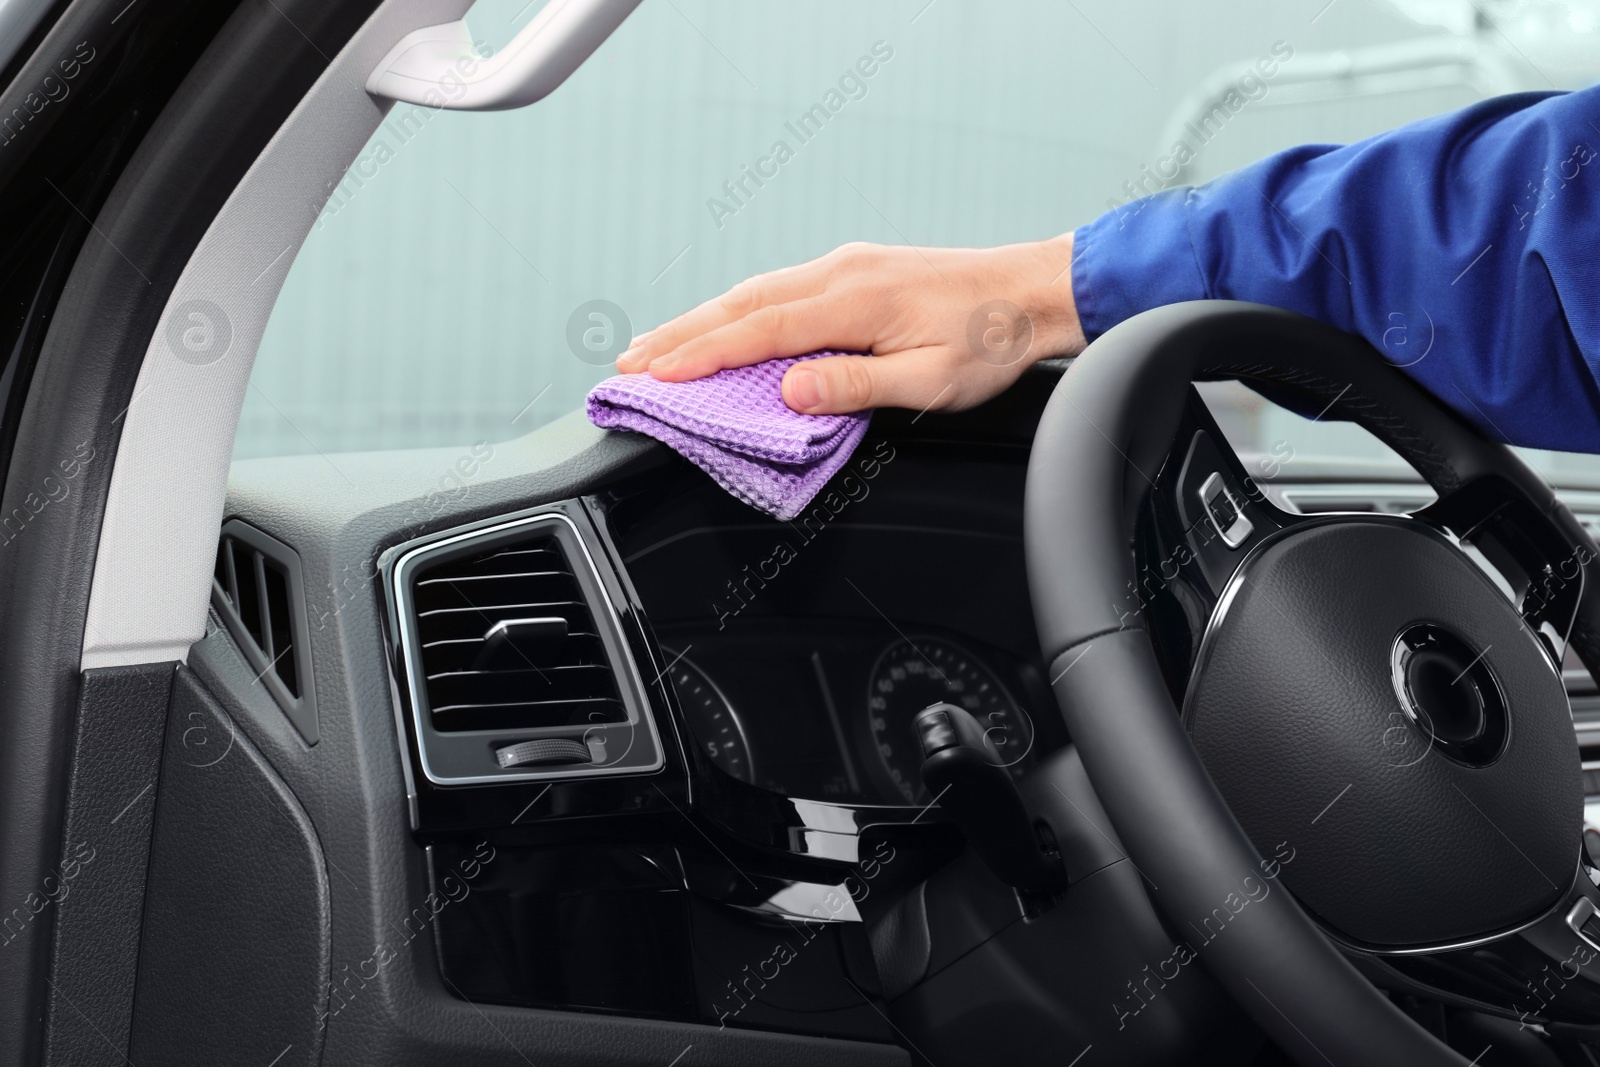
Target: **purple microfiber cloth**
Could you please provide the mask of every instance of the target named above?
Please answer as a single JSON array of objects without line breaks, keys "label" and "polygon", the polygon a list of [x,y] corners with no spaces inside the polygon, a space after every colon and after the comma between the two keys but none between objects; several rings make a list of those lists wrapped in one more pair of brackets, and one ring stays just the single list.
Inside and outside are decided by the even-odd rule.
[{"label": "purple microfiber cloth", "polygon": [[597,427],[641,432],[667,444],[707,472],[721,486],[743,501],[786,522],[796,517],[836,471],[846,463],[867,429],[870,414],[808,415],[793,412],[782,399],[781,382],[788,367],[805,360],[844,353],[820,352],[720,371],[706,378],[678,383],[661,382],[646,372],[615,376],[598,384],[587,397],[587,415]]}]

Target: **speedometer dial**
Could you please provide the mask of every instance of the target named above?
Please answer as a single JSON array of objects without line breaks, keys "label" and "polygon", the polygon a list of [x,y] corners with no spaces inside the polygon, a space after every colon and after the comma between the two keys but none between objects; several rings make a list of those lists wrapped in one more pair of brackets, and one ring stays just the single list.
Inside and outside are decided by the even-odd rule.
[{"label": "speedometer dial", "polygon": [[933,703],[949,702],[966,710],[985,728],[987,736],[1015,776],[1032,763],[1033,725],[993,673],[976,656],[953,643],[933,638],[916,637],[895,642],[879,655],[869,680],[868,707],[870,732],[884,776],[906,803],[927,803],[930,799],[920,777],[921,751],[913,723],[915,715]]},{"label": "speedometer dial", "polygon": [[754,770],[749,744],[742,722],[732,705],[706,673],[686,657],[679,655],[672,661],[672,652],[663,649],[673,664],[670,674],[692,736],[704,755],[715,765],[733,777],[748,783],[754,782]]}]

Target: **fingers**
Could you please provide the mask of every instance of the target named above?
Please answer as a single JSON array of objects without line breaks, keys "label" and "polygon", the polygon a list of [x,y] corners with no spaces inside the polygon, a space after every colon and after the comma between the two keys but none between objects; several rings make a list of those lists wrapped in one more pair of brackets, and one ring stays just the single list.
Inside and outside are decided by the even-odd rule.
[{"label": "fingers", "polygon": [[766,307],[795,301],[821,293],[829,280],[820,260],[754,277],[735,286],[727,292],[633,339],[628,350],[617,361],[617,368],[625,373],[643,370],[655,360],[688,342],[735,322]]},{"label": "fingers", "polygon": [[869,316],[865,314],[866,302],[850,298],[849,294],[831,293],[786,303],[766,305],[741,318],[688,341],[647,364],[650,374],[663,381],[685,381],[700,378],[725,368],[744,366],[775,358],[799,355],[825,348],[865,348],[871,345]]},{"label": "fingers", "polygon": [[966,400],[957,354],[946,347],[929,347],[880,356],[845,356],[817,358],[789,368],[782,385],[784,400],[792,410],[806,414],[840,414],[880,407],[897,407],[918,410],[942,409],[963,404]]}]

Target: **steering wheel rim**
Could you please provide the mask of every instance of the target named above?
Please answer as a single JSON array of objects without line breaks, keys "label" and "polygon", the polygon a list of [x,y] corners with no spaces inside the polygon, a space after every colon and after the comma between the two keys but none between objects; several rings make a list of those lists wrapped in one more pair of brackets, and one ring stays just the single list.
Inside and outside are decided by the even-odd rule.
[{"label": "steering wheel rim", "polygon": [[[1193,380],[1235,378],[1284,390],[1363,426],[1407,460],[1441,495],[1434,514],[1447,522],[1453,503],[1491,480],[1576,553],[1585,585],[1600,589],[1600,550],[1547,485],[1505,446],[1488,440],[1359,339],[1286,310],[1230,301],[1197,301],[1155,309],[1119,325],[1092,344],[1064,376],[1041,419],[1028,472],[1025,524],[1027,564],[1038,631],[1057,699],[1097,794],[1158,907],[1178,929],[1238,889],[1240,872],[1269,872],[1269,866],[1236,819],[1186,733],[1141,610],[1129,611],[1139,516],[1171,454]],[[1277,1043],[1301,1062],[1343,1064],[1464,1064],[1468,1062],[1403,1013],[1366,978],[1287,891],[1252,903],[1252,920],[1206,946],[1199,958]],[[1600,665],[1600,597],[1575,595],[1568,616],[1572,646],[1591,671]],[[1573,871],[1577,870],[1578,833],[1573,831]],[[1579,773],[1573,740],[1573,783]]]}]

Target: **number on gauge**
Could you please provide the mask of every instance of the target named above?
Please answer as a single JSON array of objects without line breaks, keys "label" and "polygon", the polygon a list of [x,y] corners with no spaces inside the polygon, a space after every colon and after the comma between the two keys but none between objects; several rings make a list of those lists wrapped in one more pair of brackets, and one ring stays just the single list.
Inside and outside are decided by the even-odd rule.
[{"label": "number on gauge", "polygon": [[747,737],[738,715],[722,692],[704,671],[687,658],[662,649],[673,665],[670,674],[691,733],[703,753],[712,763],[731,776],[748,783],[754,782],[753,764]]},{"label": "number on gauge", "polygon": [[1033,736],[1032,723],[993,674],[975,655],[950,642],[924,636],[896,641],[881,653],[869,677],[868,714],[872,738],[883,773],[906,803],[927,803],[930,799],[920,777],[922,757],[913,722],[917,713],[934,703],[947,702],[963,708],[979,721],[1005,764],[1018,776],[1031,762]]}]

